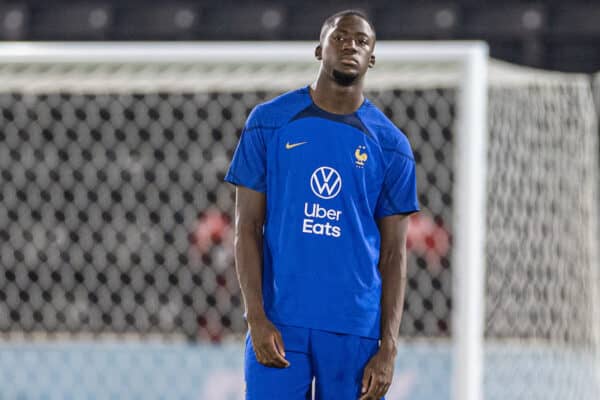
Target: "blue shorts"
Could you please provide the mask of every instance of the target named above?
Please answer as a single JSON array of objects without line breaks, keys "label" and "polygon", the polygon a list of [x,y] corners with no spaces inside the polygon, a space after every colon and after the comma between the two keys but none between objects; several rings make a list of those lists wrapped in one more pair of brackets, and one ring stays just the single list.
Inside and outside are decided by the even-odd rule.
[{"label": "blue shorts", "polygon": [[312,382],[314,377],[316,400],[359,400],[364,367],[378,349],[378,340],[369,338],[312,329],[279,325],[275,324],[282,334],[287,360],[291,363],[288,368],[279,369],[262,365],[256,359],[249,333],[246,336],[245,365],[246,400],[310,400],[312,396]]}]

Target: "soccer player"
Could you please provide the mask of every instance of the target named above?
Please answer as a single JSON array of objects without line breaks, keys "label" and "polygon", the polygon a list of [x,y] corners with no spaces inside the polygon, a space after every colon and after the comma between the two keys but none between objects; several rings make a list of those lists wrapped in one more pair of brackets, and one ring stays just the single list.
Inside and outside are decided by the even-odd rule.
[{"label": "soccer player", "polygon": [[249,116],[225,180],[236,185],[235,242],[236,267],[245,305],[245,316],[250,328],[246,337],[245,366],[246,400],[310,400],[314,377],[316,398],[322,400],[379,399],[385,395],[392,381],[403,303],[406,274],[406,239],[408,215],[418,210],[414,159],[407,138],[363,94],[363,81],[367,70],[375,65],[375,31],[367,17],[359,11],[349,10],[332,15],[324,22],[314,56],[321,62],[317,78],[311,85],[284,94],[255,108]]}]

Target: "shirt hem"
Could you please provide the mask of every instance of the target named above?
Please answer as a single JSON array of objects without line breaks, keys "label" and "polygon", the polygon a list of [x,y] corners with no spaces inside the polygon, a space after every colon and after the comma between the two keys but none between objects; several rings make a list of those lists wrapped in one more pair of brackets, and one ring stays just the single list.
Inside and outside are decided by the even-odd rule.
[{"label": "shirt hem", "polygon": [[[303,321],[298,319],[281,317],[267,311],[267,315],[270,321],[277,324],[288,326],[304,328],[351,335],[361,337],[379,340],[381,335],[378,329],[373,334],[373,328],[357,329],[351,329],[343,327],[338,327]],[[308,319],[314,319],[313,317]]]},{"label": "shirt hem", "polygon": [[234,185],[237,186],[242,186],[247,188],[261,193],[265,193],[266,192],[266,188],[260,187],[253,185],[248,184],[235,179],[229,176],[228,176],[224,178],[224,181]]}]

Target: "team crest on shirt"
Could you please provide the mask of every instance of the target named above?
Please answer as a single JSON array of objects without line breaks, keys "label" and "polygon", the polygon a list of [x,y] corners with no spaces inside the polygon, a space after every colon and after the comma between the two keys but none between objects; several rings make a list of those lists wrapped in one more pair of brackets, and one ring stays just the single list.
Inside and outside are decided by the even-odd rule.
[{"label": "team crest on shirt", "polygon": [[355,159],[356,159],[355,164],[358,168],[363,168],[368,158],[368,156],[366,152],[365,153],[366,146],[362,145],[359,145],[356,149],[354,153]]}]

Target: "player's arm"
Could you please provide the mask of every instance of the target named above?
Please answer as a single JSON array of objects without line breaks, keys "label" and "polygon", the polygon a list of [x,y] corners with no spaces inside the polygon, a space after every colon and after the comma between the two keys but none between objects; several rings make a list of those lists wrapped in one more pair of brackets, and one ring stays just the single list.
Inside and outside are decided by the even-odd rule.
[{"label": "player's arm", "polygon": [[264,193],[249,189],[243,186],[236,186],[235,233],[234,241],[236,270],[246,308],[246,316],[250,331],[252,342],[257,360],[264,365],[281,368],[289,366],[289,362],[285,358],[283,341],[280,333],[265,315],[262,298],[262,280],[263,226],[265,218],[266,197]]},{"label": "player's arm", "polygon": [[398,335],[403,309],[405,292],[407,260],[406,253],[406,242],[409,220],[407,215],[393,215],[381,219],[379,223],[381,239],[381,244],[379,268],[382,280],[381,321],[381,348],[389,351],[395,355],[398,347]]},{"label": "player's arm", "polygon": [[381,218],[378,222],[381,239],[379,269],[382,281],[381,314],[381,344],[378,352],[371,359],[365,368],[363,376],[363,395],[360,399],[378,399],[385,395],[392,381],[394,366],[398,345],[398,335],[403,309],[406,278],[406,241],[408,226],[408,215],[397,214]]}]

